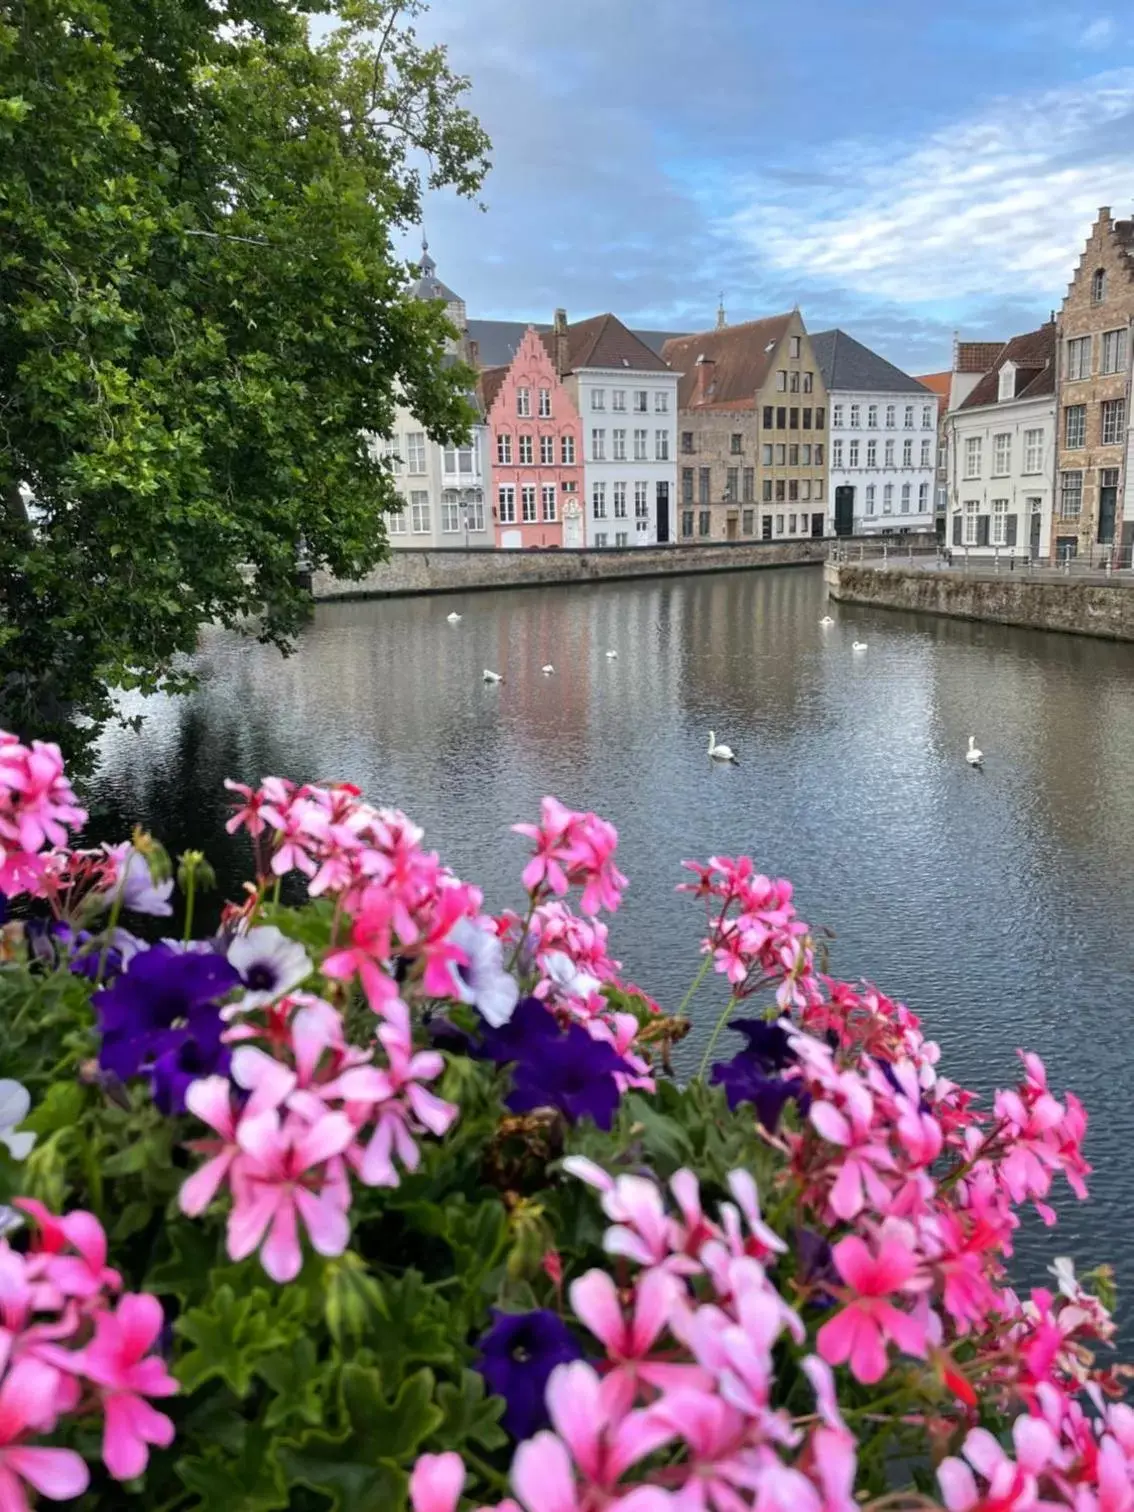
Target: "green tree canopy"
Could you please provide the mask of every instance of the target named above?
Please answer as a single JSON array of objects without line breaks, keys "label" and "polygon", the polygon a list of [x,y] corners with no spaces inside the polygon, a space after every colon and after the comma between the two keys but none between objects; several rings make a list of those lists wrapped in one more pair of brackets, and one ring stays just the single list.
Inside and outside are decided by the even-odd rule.
[{"label": "green tree canopy", "polygon": [[413,0],[0,0],[0,712],[6,727],[34,731],[53,710],[108,717],[113,687],[185,687],[184,654],[193,652],[200,624],[256,621],[260,634],[285,646],[307,607],[294,575],[301,546],[313,565],[346,577],[367,571],[385,552],[384,516],[396,499],[390,474],[362,438],[389,432],[399,397],[442,440],[466,433],[470,373],[446,360],[443,309],[408,298],[407,267],[394,253],[394,235],[419,219],[426,187],[475,194],[487,169],[487,139],[461,101],[468,83],[451,72],[443,49],[422,47],[412,32]]}]

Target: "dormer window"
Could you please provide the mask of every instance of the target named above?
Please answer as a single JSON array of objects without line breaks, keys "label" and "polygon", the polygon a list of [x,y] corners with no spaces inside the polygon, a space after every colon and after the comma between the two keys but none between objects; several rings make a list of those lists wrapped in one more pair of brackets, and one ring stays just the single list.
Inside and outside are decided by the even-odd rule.
[{"label": "dormer window", "polygon": [[1015,385],[1016,369],[1014,364],[1009,362],[1004,364],[1000,370],[998,398],[1000,402],[1014,398],[1015,394]]},{"label": "dormer window", "polygon": [[1093,273],[1091,284],[1091,298],[1093,304],[1101,304],[1106,298],[1106,271],[1100,268]]}]

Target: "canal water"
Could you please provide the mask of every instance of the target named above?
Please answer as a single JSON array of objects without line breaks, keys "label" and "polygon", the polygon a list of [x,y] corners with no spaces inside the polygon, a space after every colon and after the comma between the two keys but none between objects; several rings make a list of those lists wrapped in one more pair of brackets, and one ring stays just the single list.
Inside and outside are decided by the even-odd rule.
[{"label": "canal water", "polygon": [[[1071,1253],[1082,1266],[1110,1258],[1133,1295],[1134,1094],[1134,647],[826,604],[820,572],[808,568],[320,607],[292,658],[228,634],[207,635],[200,656],[201,691],[186,700],[147,703],[143,733],[109,732],[97,789],[99,831],[121,833],[141,818],[173,848],[206,844],[231,894],[247,871],[242,844],[225,837],[223,776],[356,780],[373,800],[403,806],[457,873],[483,885],[489,907],[517,903],[525,845],[508,826],[536,814],[544,792],[614,820],[631,885],[612,925],[613,951],[631,976],[667,1006],[676,1007],[697,963],[698,909],[675,890],[683,858],[748,851],[765,871],[792,878],[803,917],[833,928],[832,971],[847,978],[868,977],[923,1015],[953,1077],[986,1091],[1014,1077],[1016,1046],[1035,1048],[1047,1061],[1055,1089],[1075,1089],[1091,1114],[1088,1153],[1096,1168],[1090,1205],[1061,1200],[1057,1235],[1024,1234],[1020,1250],[1031,1273],[1040,1253]],[[691,1059],[723,1000],[711,988],[697,1001]],[[706,756],[710,728],[739,755],[737,767],[719,767]],[[987,755],[982,773],[963,760],[970,733]],[[481,681],[485,667],[504,675],[498,686]]]}]

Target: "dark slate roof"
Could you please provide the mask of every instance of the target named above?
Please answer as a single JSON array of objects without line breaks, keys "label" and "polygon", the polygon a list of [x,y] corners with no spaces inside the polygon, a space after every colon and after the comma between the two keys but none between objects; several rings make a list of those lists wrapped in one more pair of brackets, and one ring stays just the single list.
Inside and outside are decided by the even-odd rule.
[{"label": "dark slate roof", "polygon": [[841,330],[835,329],[810,335],[811,347],[829,393],[853,391],[895,393],[910,393],[925,389],[924,385]]},{"label": "dark slate roof", "polygon": [[698,359],[702,357],[713,364],[707,397],[697,407],[751,405],[767,378],[775,353],[792,319],[791,312],[672,339],[663,348],[665,359],[672,368],[682,374],[679,384],[678,401],[680,409],[693,409],[698,380],[697,371]]},{"label": "dark slate roof", "polygon": [[437,277],[435,261],[429,253],[427,243],[423,243],[422,256],[419,263],[420,278],[411,286],[411,296],[425,301],[442,300],[448,303],[459,302],[461,298]]},{"label": "dark slate roof", "polygon": [[[537,333],[544,335],[552,329],[550,323],[477,319],[469,319],[468,324],[469,337],[478,343],[480,364],[487,366],[507,365],[511,362],[528,327],[533,324]],[[636,330],[631,333],[655,354],[660,355],[663,346],[675,333],[650,330]]]},{"label": "dark slate roof", "polygon": [[1050,321],[1037,330],[1013,338],[1003,345],[989,369],[958,408],[965,410],[1010,401],[999,401],[1000,369],[1009,361],[1016,363],[1016,391],[1011,399],[1029,399],[1053,394],[1055,390],[1056,329],[1054,322]]}]

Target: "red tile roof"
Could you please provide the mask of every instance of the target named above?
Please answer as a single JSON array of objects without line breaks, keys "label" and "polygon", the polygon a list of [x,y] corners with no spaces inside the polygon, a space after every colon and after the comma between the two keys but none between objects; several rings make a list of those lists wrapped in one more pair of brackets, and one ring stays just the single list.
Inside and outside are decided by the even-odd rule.
[{"label": "red tile roof", "polygon": [[509,370],[508,366],[500,366],[481,370],[478,383],[478,391],[486,418],[492,407]]},{"label": "red tile roof", "polygon": [[1055,393],[1055,372],[1056,330],[1054,322],[1050,321],[1036,330],[1013,338],[1003,345],[989,369],[961,405],[961,409],[975,408],[1008,401],[999,401],[999,370],[1008,362],[1015,362],[1017,370],[1016,389],[1012,399],[1033,398]]},{"label": "red tile roof", "polygon": [[938,402],[939,416],[943,416],[948,408],[953,374],[949,371],[922,375],[917,375],[917,381],[930,390],[936,395]]},{"label": "red tile roof", "polygon": [[[738,409],[754,407],[756,395],[765,382],[777,348],[792,320],[791,312],[669,340],[662,349],[669,366],[680,372],[678,403],[681,409],[715,407]],[[695,403],[698,380],[697,362],[703,356],[714,364],[706,396],[699,404]]]},{"label": "red tile roof", "polygon": [[962,374],[986,373],[996,360],[1004,345],[1004,342],[957,342],[955,350],[954,371]]},{"label": "red tile roof", "polygon": [[[590,368],[666,372],[667,364],[615,316],[608,313],[568,325],[568,371]],[[540,332],[542,341],[554,360],[555,354],[554,331]]]}]

